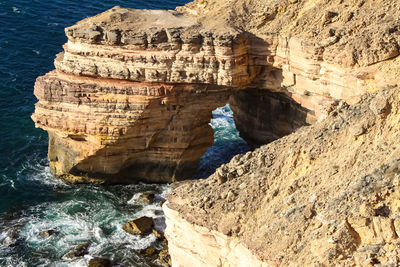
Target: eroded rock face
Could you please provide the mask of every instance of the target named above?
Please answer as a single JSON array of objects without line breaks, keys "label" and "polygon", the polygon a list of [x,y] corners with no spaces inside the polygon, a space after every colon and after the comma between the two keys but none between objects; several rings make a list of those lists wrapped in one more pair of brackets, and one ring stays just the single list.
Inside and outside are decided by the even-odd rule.
[{"label": "eroded rock face", "polygon": [[253,89],[248,89],[235,92],[231,95],[229,103],[234,115],[235,123],[241,137],[248,143],[250,147],[255,148],[273,141],[283,136],[290,134],[298,128],[315,122],[315,114],[302,106],[284,93],[272,92],[267,90]]},{"label": "eroded rock face", "polygon": [[132,183],[137,181],[166,182],[190,178],[194,174],[201,156],[213,142],[213,131],[208,124],[212,116],[211,111],[226,104],[232,89],[246,83],[250,74],[245,61],[247,44],[244,35],[230,28],[221,33],[212,32],[198,24],[193,18],[171,11],[142,11],[116,7],[97,16],[82,21],[66,30],[68,42],[64,47],[64,52],[58,55],[55,61],[56,70],[38,78],[35,87],[35,94],[39,100],[32,118],[37,126],[49,132],[49,156],[51,170],[58,176],[72,182]]},{"label": "eroded rock face", "polygon": [[213,144],[213,131],[208,124],[212,110],[226,103],[229,95],[229,89],[207,85],[191,85],[143,83],[70,75],[54,71],[38,79],[35,86],[35,94],[40,100],[36,105],[35,113],[32,117],[37,125],[49,132],[49,151],[50,167],[54,173],[70,181],[99,181],[132,183],[141,180],[156,182],[164,182],[191,177],[196,169],[199,160],[207,148]]},{"label": "eroded rock face", "polygon": [[[397,266],[399,262],[399,209],[400,149],[398,145],[400,112],[400,88],[393,88],[363,98],[353,107],[341,101],[324,121],[302,128],[294,133],[246,154],[235,156],[230,163],[223,165],[207,179],[176,183],[164,206],[167,226],[165,234],[170,243],[172,261],[177,266],[185,266],[189,259],[201,266],[209,266],[220,259],[223,266],[241,266],[225,258],[225,254],[232,258],[247,258],[254,263],[254,255],[258,261],[274,266],[313,266],[317,265],[366,266],[372,262]],[[194,245],[184,245],[194,233],[198,235],[199,241]]]},{"label": "eroded rock face", "polygon": [[227,25],[223,30],[216,31],[199,23],[196,17],[173,11],[138,10],[116,7],[99,15],[82,21],[73,26],[66,29],[68,42],[64,47],[64,52],[59,54],[55,62],[56,68],[61,71],[74,74],[146,82],[211,84],[235,86],[246,83],[251,71],[247,67],[247,50],[250,36]]},{"label": "eroded rock face", "polygon": [[[212,131],[208,124],[212,110],[225,104],[230,97],[235,119],[242,136],[254,147],[264,144],[289,133],[301,126],[323,119],[337,100],[356,101],[364,94],[398,83],[398,72],[392,68],[398,63],[398,59],[389,60],[398,55],[399,29],[384,19],[382,29],[373,26],[373,22],[381,17],[366,20],[364,31],[357,22],[369,10],[361,3],[358,11],[348,16],[328,10],[332,4],[312,1],[269,1],[261,7],[259,1],[250,1],[244,6],[240,0],[236,3],[196,1],[174,11],[139,10],[116,7],[94,17],[85,19],[66,29],[68,41],[55,61],[56,70],[38,79],[34,90],[39,100],[33,118],[37,126],[48,131],[50,139],[49,149],[50,167],[56,175],[73,182],[95,182],[130,183],[138,181],[163,182],[179,180],[191,177],[203,153],[213,142]],[[369,33],[381,42],[363,48],[348,45],[346,41],[363,38]],[[315,21],[315,10],[321,10],[324,14],[322,25]],[[264,10],[261,15],[256,12],[248,12],[247,4],[255,10]],[[391,8],[387,19],[397,14]],[[340,8],[344,8],[347,1],[341,1]],[[350,25],[355,31],[343,30]],[[303,33],[296,25],[304,25]]]}]

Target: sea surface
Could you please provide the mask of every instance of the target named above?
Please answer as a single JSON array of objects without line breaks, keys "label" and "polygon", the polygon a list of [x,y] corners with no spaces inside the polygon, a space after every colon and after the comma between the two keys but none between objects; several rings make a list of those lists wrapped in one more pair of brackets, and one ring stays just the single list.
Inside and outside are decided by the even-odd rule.
[{"label": "sea surface", "polygon": [[[116,260],[123,266],[148,266],[146,262],[137,254],[135,250],[158,246],[153,235],[140,238],[125,233],[121,227],[126,221],[142,215],[154,217],[162,228],[162,213],[159,204],[142,205],[135,200],[140,192],[153,191],[157,193],[159,199],[169,191],[168,185],[156,185],[146,184],[119,186],[70,185],[53,178],[49,171],[47,156],[47,146],[48,138],[46,132],[35,128],[29,116],[33,113],[36,100],[33,94],[33,87],[35,78],[53,69],[53,61],[56,54],[62,50],[62,45],[66,40],[63,29],[86,17],[92,16],[117,5],[134,8],[159,9],[173,9],[177,6],[185,4],[188,0],[169,0],[165,1],[143,0],[118,1],[74,0],[66,1],[56,0],[0,0],[0,266],[85,266],[90,258],[98,256]],[[193,179],[207,177],[221,164],[227,162],[236,154],[246,152],[248,148],[245,142],[239,137],[228,105],[214,110],[211,124],[215,132],[215,143],[202,158],[198,171]],[[90,242],[89,255],[77,260],[67,260],[62,257],[77,245]],[[55,233],[50,238],[40,238],[39,231],[54,229]]]}]

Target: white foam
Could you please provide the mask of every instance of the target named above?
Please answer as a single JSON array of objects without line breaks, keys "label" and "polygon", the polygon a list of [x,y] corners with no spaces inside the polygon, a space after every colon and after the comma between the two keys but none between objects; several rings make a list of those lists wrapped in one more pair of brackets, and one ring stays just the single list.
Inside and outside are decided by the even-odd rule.
[{"label": "white foam", "polygon": [[16,7],[12,7],[13,12],[19,14],[21,11]]}]

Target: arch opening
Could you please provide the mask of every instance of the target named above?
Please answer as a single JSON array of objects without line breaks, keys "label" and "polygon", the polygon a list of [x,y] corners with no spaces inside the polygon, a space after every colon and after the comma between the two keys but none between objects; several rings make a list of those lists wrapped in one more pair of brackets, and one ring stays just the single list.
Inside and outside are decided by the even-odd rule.
[{"label": "arch opening", "polygon": [[205,153],[201,158],[199,165],[195,174],[193,177],[195,179],[208,177],[221,165],[230,161],[237,154],[245,153],[250,150],[250,148],[244,139],[240,137],[240,134],[236,127],[232,111],[228,102],[225,106],[215,109],[212,113],[212,118],[210,124],[214,131],[214,144]]}]

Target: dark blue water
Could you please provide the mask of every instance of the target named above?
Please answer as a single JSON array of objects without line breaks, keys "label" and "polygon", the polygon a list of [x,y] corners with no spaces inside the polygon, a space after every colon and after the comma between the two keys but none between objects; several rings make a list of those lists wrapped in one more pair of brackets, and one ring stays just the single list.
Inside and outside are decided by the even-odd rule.
[{"label": "dark blue water", "polygon": [[[100,256],[118,260],[125,265],[146,265],[133,251],[153,245],[156,237],[150,235],[144,238],[138,238],[127,234],[120,228],[124,222],[137,216],[145,214],[157,218],[161,217],[158,204],[146,206],[139,205],[134,201],[136,193],[148,190],[153,190],[161,194],[168,192],[168,186],[144,185],[118,186],[96,186],[86,185],[76,186],[68,185],[54,179],[49,171],[47,157],[47,134],[39,129],[35,129],[30,117],[34,109],[33,85],[36,77],[44,74],[52,69],[55,55],[62,50],[62,45],[66,40],[63,29],[86,17],[91,16],[117,5],[134,8],[163,9],[173,9],[177,6],[185,4],[188,0],[148,1],[133,0],[127,1],[79,1],[43,0],[39,1],[9,0],[0,0],[0,191],[0,266],[36,266],[41,264],[59,266],[84,265],[92,256]],[[196,177],[206,177],[221,164],[228,161],[233,155],[249,150],[244,142],[239,138],[228,106],[216,110],[211,124],[215,130],[215,144],[203,157]],[[62,256],[72,248],[87,241],[91,242],[89,253],[85,258],[73,261],[63,260]],[[53,229],[58,232],[50,238],[44,239],[38,236],[39,231]]]}]

